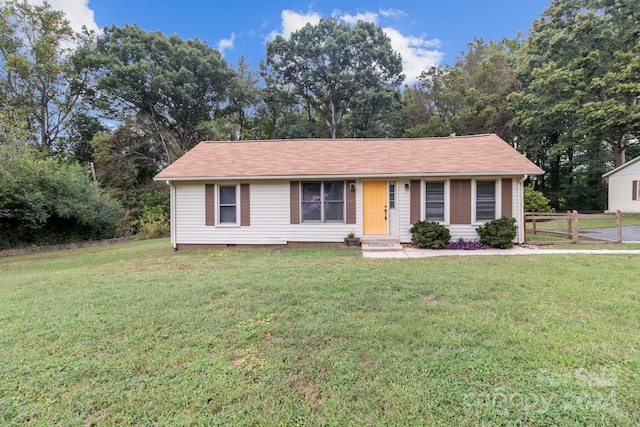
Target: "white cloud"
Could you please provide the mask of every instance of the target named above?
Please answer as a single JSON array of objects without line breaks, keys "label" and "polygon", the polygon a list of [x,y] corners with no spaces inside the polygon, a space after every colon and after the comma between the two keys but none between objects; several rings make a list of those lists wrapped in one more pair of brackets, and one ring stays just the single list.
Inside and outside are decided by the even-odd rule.
[{"label": "white cloud", "polygon": [[356,15],[346,14],[339,14],[339,19],[346,23],[350,25],[356,25],[360,21],[368,22],[376,24],[378,23],[378,14],[373,12],[365,12],[363,13],[357,13]]},{"label": "white cloud", "polygon": [[386,18],[393,18],[398,19],[408,15],[406,13],[400,10],[392,9],[380,9],[379,14]]},{"label": "white cloud", "polygon": [[406,36],[393,28],[388,27],[383,29],[391,41],[392,48],[401,55],[403,64],[403,72],[406,77],[404,84],[409,84],[416,81],[421,73],[433,66],[439,65],[444,57],[443,53],[437,50],[440,45],[440,41],[436,39],[429,40],[424,36]]},{"label": "white cloud", "polygon": [[235,33],[232,33],[230,38],[228,39],[222,39],[218,42],[218,46],[217,48],[220,53],[224,56],[224,54],[225,50],[232,49],[234,46],[236,35]]},{"label": "white cloud", "polygon": [[[49,0],[48,2],[54,10],[59,10],[64,12],[66,17],[70,22],[71,26],[74,31],[79,32],[84,25],[89,30],[93,30],[100,34],[101,30],[95,22],[94,13],[89,7],[89,0]],[[36,5],[41,5],[45,2],[42,0],[28,0],[29,3]]]},{"label": "white cloud", "polygon": [[[403,63],[403,72],[406,77],[404,84],[410,84],[416,81],[422,72],[440,64],[445,55],[437,49],[442,45],[438,39],[428,39],[424,36],[406,36],[393,27],[384,27],[384,31],[391,41],[392,48],[401,55]],[[298,30],[308,23],[314,25],[318,23],[322,17],[319,13],[311,11],[305,13],[301,13],[290,10],[283,10],[281,15],[282,21],[282,28],[280,32],[272,31],[267,40],[273,40],[278,34],[288,39],[292,32]],[[359,21],[371,22],[377,25],[381,16],[386,19],[399,19],[406,15],[403,11],[391,9],[380,9],[379,13],[367,11],[354,14],[345,13],[336,9],[332,16],[350,25],[355,25]]]},{"label": "white cloud", "polygon": [[318,24],[322,17],[318,12],[308,11],[310,12],[304,13],[297,12],[287,9],[282,11],[281,15],[282,23],[282,29],[280,32],[276,31],[272,31],[268,36],[268,40],[273,40],[277,35],[281,35],[285,38],[288,39],[292,33],[304,27],[308,23],[314,25]]}]

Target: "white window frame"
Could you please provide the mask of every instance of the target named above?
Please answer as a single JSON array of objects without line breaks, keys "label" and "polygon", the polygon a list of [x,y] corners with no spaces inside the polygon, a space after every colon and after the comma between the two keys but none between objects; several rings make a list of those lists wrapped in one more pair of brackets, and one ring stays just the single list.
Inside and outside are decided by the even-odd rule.
[{"label": "white window frame", "polygon": [[397,199],[398,193],[398,185],[396,181],[390,181],[387,183],[388,195],[388,202],[389,210],[394,209],[394,211],[397,207],[397,203],[398,203]]},{"label": "white window frame", "polygon": [[[472,179],[472,222],[475,224],[483,224],[487,222],[501,217],[501,179],[496,177],[486,177],[481,178]],[[477,219],[477,204],[478,200],[477,195],[477,187],[479,182],[494,182],[494,218],[490,219]]]},{"label": "white window frame", "polygon": [[449,225],[450,221],[450,180],[442,178],[434,178],[432,179],[423,180],[421,186],[421,216],[425,221],[429,221],[426,216],[426,188],[428,182],[444,182],[444,217],[443,221],[435,221],[444,225]]},{"label": "white window frame", "polygon": [[[237,183],[226,183],[222,184],[216,184],[216,225],[223,227],[238,227],[240,224],[240,204],[240,185]],[[222,222],[221,217],[221,207],[227,206],[222,204],[222,198],[220,192],[222,187],[235,187],[235,222]]]},{"label": "white window frame", "polygon": [[[346,224],[346,192],[351,190],[346,188],[346,180],[334,180],[328,179],[325,180],[301,181],[300,186],[300,224]],[[324,188],[325,182],[342,182],[343,187],[342,202],[342,220],[325,220],[325,193]],[[303,204],[305,203],[304,196],[304,184],[308,184],[311,183],[320,183],[320,206],[321,216],[320,220],[305,220],[303,216],[304,214]]]}]

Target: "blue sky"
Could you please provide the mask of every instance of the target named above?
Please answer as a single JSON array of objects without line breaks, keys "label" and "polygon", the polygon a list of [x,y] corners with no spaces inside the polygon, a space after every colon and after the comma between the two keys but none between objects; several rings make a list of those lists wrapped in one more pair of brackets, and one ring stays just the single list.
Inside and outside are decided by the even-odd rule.
[{"label": "blue sky", "polygon": [[[265,56],[265,44],[277,34],[287,35],[306,23],[333,16],[346,22],[355,22],[358,18],[374,22],[386,31],[396,49],[403,57],[407,84],[415,79],[420,71],[432,65],[450,64],[476,36],[486,41],[514,37],[519,33],[527,34],[532,24],[548,6],[551,0],[457,0],[441,1],[379,0],[375,2],[362,0],[324,0],[306,1],[284,0],[95,0],[48,0],[54,8],[64,10],[74,26],[86,25],[90,28],[100,28],[114,24],[121,26],[127,23],[134,24],[148,31],[160,30],[167,35],[177,34],[184,39],[197,38],[222,51],[224,58],[234,66],[240,56],[245,56],[254,70]],[[28,0],[35,4],[42,0]]]}]

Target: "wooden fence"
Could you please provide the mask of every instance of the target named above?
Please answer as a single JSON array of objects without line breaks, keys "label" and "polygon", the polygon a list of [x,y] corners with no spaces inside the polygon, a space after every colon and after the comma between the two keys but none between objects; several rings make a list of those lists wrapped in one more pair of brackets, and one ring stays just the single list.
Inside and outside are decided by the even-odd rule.
[{"label": "wooden fence", "polygon": [[[579,241],[579,234],[580,230],[579,219],[602,219],[615,220],[616,224],[616,236],[615,243],[622,243],[622,214],[619,210],[614,214],[580,214],[575,210],[562,213],[525,212],[525,241],[527,241],[527,230],[526,223],[531,221],[532,227],[532,234],[544,234],[559,237],[565,237],[574,243]],[[551,221],[563,220],[567,222],[566,231],[544,230],[538,230],[538,224],[541,222]]]}]

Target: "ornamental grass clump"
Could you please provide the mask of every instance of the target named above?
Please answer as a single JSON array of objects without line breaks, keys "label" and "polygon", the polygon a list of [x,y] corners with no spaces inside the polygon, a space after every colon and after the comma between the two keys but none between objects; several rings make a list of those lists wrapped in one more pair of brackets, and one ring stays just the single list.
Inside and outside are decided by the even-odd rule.
[{"label": "ornamental grass clump", "polygon": [[412,234],[412,240],[418,248],[435,249],[442,249],[449,243],[451,238],[449,230],[444,226],[436,222],[422,221],[417,221],[410,230]]},{"label": "ornamental grass clump", "polygon": [[512,247],[516,234],[515,218],[500,217],[501,218],[486,222],[484,225],[479,227],[477,231],[480,237],[480,242],[488,245],[494,248],[506,249]]},{"label": "ornamental grass clump", "polygon": [[449,243],[445,246],[445,249],[454,250],[472,250],[487,249],[491,247],[477,240],[468,240],[461,238],[456,240]]}]

